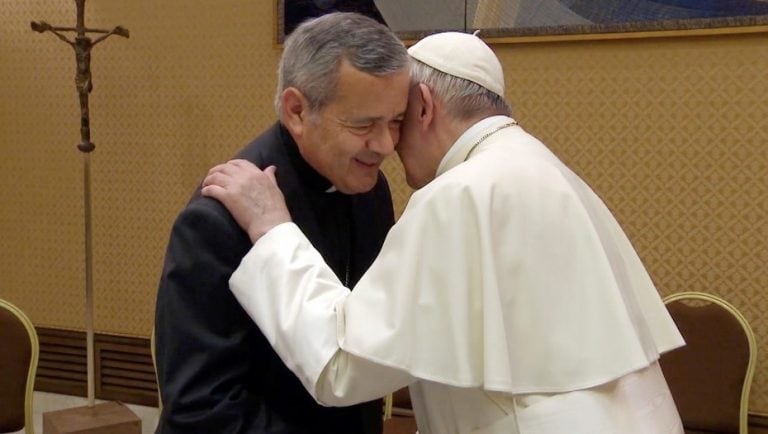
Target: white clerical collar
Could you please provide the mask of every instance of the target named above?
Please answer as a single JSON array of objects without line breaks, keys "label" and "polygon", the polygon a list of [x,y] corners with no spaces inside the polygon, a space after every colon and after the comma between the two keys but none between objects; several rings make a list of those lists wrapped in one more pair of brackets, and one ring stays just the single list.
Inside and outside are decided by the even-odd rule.
[{"label": "white clerical collar", "polygon": [[438,176],[466,160],[470,152],[474,149],[478,142],[488,136],[482,137],[486,134],[494,132],[501,128],[517,124],[511,117],[500,115],[496,115],[481,120],[473,125],[464,132],[449,149],[439,164],[436,174]]}]

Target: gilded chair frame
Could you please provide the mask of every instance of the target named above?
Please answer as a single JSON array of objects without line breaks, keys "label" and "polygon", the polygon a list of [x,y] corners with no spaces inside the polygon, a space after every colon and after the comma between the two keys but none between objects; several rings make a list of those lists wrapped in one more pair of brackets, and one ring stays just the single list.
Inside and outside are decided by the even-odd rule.
[{"label": "gilded chair frame", "polygon": [[30,340],[31,354],[26,383],[24,412],[25,424],[24,429],[26,434],[34,434],[33,411],[33,394],[35,381],[39,358],[39,341],[36,329],[26,314],[14,305],[4,300],[0,299],[0,308],[5,309],[18,318],[25,328]]},{"label": "gilded chair frame", "polygon": [[160,389],[160,385],[157,371],[156,350],[156,335],[155,328],[153,325],[150,337],[150,344],[151,356],[153,364],[155,375],[155,380],[157,387],[158,410],[162,411],[163,407],[162,401],[162,397]]},{"label": "gilded chair frame", "polygon": [[384,397],[384,401],[383,418],[385,420],[390,419],[392,416],[393,404],[393,393],[389,393]]},{"label": "gilded chair frame", "polygon": [[717,296],[707,293],[691,291],[673,294],[663,298],[665,305],[677,301],[698,300],[718,305],[734,316],[741,326],[747,338],[749,349],[749,356],[746,374],[742,388],[741,395],[739,417],[739,430],[740,434],[748,434],[748,413],[750,392],[756,366],[757,354],[757,343],[755,335],[749,323],[737,308],[725,300]]}]

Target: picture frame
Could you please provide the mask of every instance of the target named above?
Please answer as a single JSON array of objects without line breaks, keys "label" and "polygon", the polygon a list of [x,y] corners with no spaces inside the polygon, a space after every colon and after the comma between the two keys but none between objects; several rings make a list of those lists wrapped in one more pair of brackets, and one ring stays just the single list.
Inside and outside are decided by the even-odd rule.
[{"label": "picture frame", "polygon": [[323,14],[339,11],[344,12],[356,12],[370,17],[384,24],[386,24],[383,18],[378,12],[374,0],[276,0],[276,31],[275,40],[277,44],[282,44],[285,38],[298,24],[307,19],[319,16]]},{"label": "picture frame", "polygon": [[335,11],[351,11],[363,13],[388,25],[404,41],[414,41],[432,33],[450,30],[468,32],[478,30],[487,42],[505,43],[572,40],[636,38],[739,33],[768,33],[768,0],[740,0],[736,2],[703,2],[695,0],[509,0],[276,0],[277,22],[276,40],[279,45],[296,24],[304,19]]}]

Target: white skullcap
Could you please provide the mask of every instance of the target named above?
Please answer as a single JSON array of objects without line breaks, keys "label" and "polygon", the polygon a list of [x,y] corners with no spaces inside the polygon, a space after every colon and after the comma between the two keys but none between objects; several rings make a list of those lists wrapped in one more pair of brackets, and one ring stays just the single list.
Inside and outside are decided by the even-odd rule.
[{"label": "white skullcap", "polygon": [[501,64],[492,50],[478,37],[471,34],[456,32],[445,32],[431,35],[424,38],[407,50],[411,57],[447,74],[471,81],[503,97],[505,85]]}]

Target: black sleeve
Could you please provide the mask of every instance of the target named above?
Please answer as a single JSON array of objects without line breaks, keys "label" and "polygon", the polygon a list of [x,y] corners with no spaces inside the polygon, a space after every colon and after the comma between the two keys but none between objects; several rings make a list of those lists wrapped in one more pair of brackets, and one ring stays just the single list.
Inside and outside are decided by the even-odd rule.
[{"label": "black sleeve", "polygon": [[[156,335],[158,376],[163,406],[158,432],[164,434],[187,433],[240,433],[279,432],[280,422],[267,412],[259,388],[260,359],[257,348],[262,346],[263,337],[238,304],[228,287],[228,279],[250,246],[250,241],[220,204],[210,199],[199,199],[191,202],[174,223],[169,242],[156,305]],[[275,425],[268,432],[265,428],[266,424]]]}]

